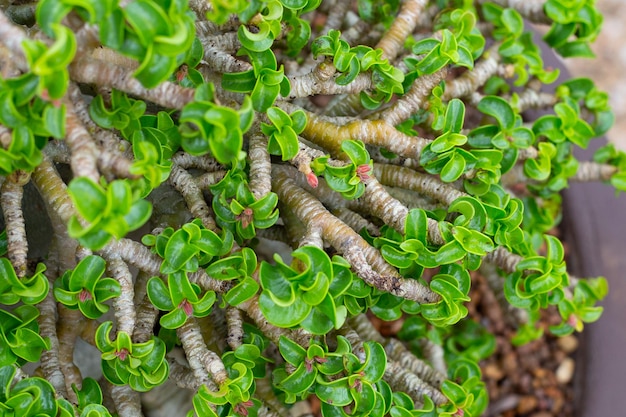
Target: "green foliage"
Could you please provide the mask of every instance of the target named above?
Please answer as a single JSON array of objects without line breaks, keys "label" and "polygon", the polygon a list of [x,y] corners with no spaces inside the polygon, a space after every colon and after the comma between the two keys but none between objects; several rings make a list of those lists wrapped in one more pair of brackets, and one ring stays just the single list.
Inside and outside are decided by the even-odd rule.
[{"label": "green foliage", "polygon": [[600,31],[603,19],[593,0],[548,0],[544,6],[544,10],[546,14],[553,22],[549,32],[544,36],[544,40],[559,53],[562,57],[595,57],[590,47],[589,43],[594,41]]},{"label": "green foliage", "polygon": [[94,255],[90,255],[81,260],[73,270],[66,271],[61,277],[56,280],[54,287],[54,295],[56,300],[70,309],[79,309],[84,316],[90,319],[97,319],[109,310],[109,306],[103,303],[104,302],[121,294],[121,286],[115,279],[109,278],[102,278],[105,271],[105,261],[100,257]]},{"label": "green foliage", "polygon": [[304,246],[292,252],[293,261],[291,265],[285,264],[279,255],[275,255],[275,266],[262,261],[259,272],[259,279],[262,290],[259,300],[259,308],[269,322],[278,327],[288,327],[299,326],[315,334],[325,334],[333,328],[337,329],[342,326],[347,316],[347,308],[341,304],[341,296],[350,287],[353,277],[349,264],[337,255],[331,259],[322,249],[311,246]]},{"label": "green foliage", "polygon": [[40,164],[43,158],[41,151],[47,143],[50,136],[59,139],[65,136],[65,106],[56,102],[52,103],[48,101],[49,96],[44,98],[40,84],[39,76],[30,71],[17,77],[4,79],[0,76],[0,124],[12,130],[10,146],[0,148],[0,175],[7,175],[17,170],[31,171]]},{"label": "green foliage", "polygon": [[111,237],[122,238],[130,231],[138,229],[149,219],[152,212],[152,206],[146,201],[138,198],[138,192],[133,190],[128,180],[115,180],[108,184],[98,184],[86,177],[77,177],[72,180],[68,187],[69,194],[78,212],[87,224],[82,224],[77,216],[73,216],[68,225],[68,232],[70,236],[77,239],[82,245],[95,250],[102,248],[108,243]]},{"label": "green foliage", "polygon": [[17,369],[13,366],[2,366],[0,369],[0,409],[3,415],[11,416],[30,417],[57,417],[58,407],[54,390],[51,384],[43,378],[34,377],[24,379],[13,385],[13,380]]},{"label": "green foliage", "polygon": [[[263,373],[266,360],[262,357],[259,347],[253,344],[243,344],[235,350],[224,354],[222,360],[228,373],[228,379],[219,387],[219,391],[215,392],[210,391],[205,385],[201,386],[193,399],[193,406],[196,415],[213,417],[224,416],[256,416],[262,403],[257,399],[251,397],[255,389],[254,377],[260,377],[259,372]],[[187,415],[191,417],[194,413],[190,411]]]},{"label": "green foliage", "polygon": [[214,196],[212,204],[218,224],[235,235],[239,241],[251,239],[256,235],[256,228],[265,229],[275,224],[279,216],[279,212],[276,208],[279,199],[275,193],[269,193],[257,200],[252,193],[248,186],[247,176],[241,170],[231,169],[221,181],[210,188]]},{"label": "green foliage", "polygon": [[37,12],[37,19],[44,31],[51,37],[63,18],[74,9],[85,22],[96,24],[100,27],[99,33],[102,44],[141,62],[133,75],[147,88],[152,88],[168,78],[185,59],[195,37],[194,15],[188,8],[188,3],[184,1],[162,1],[154,2],[146,0],[136,1],[121,8],[116,0],[101,1],[96,4],[85,0],[67,1],[44,0],[38,3]]},{"label": "green foliage", "polygon": [[314,58],[321,56],[332,57],[334,67],[343,74],[335,79],[336,83],[340,85],[346,85],[352,82],[360,72],[370,71],[374,91],[370,94],[364,92],[360,93],[361,104],[368,109],[373,109],[390,100],[394,93],[404,93],[402,83],[404,79],[404,74],[388,62],[388,60],[382,57],[382,50],[378,49],[375,50],[367,46],[361,45],[351,48],[346,41],[339,39],[341,33],[337,30],[331,30],[328,34],[315,39],[311,47]]},{"label": "green foliage", "polygon": [[229,252],[233,244],[233,237],[228,231],[224,232],[221,237],[214,232],[205,228],[198,218],[183,225],[177,230],[171,227],[166,228],[157,236],[148,234],[141,239],[145,245],[153,247],[153,251],[164,259],[160,269],[163,274],[170,274],[178,272],[196,272],[200,266],[206,265],[216,257],[224,255]]},{"label": "green foliage", "polygon": [[249,99],[244,101],[239,111],[215,103],[214,88],[212,84],[204,84],[197,88],[193,101],[184,106],[180,116],[181,145],[184,150],[192,155],[200,156],[210,152],[221,164],[231,164],[243,158],[242,146],[243,142],[243,133],[249,129],[253,120],[252,110]]},{"label": "green foliage", "polygon": [[97,381],[88,377],[83,379],[82,383],[82,387],[80,390],[73,384],[72,388],[77,397],[78,401],[76,408],[81,417],[111,417],[111,415],[107,409],[102,405],[103,399],[102,391]]},{"label": "green foliage", "polygon": [[275,56],[271,50],[263,50],[257,51],[247,48],[244,52],[249,56],[254,69],[238,73],[226,73],[222,78],[222,87],[230,91],[242,93],[251,93],[250,97],[254,110],[261,112],[265,112],[273,105],[279,94],[284,97],[289,94],[291,87],[288,79],[284,74],[284,68],[281,64],[279,68]]},{"label": "green foliage", "polygon": [[0,309],[0,366],[16,364],[20,366],[27,362],[35,362],[39,361],[42,351],[50,348],[48,339],[42,338],[39,334],[39,328],[37,320],[40,314],[37,308],[30,305],[21,305],[10,311]]},{"label": "green foliage", "polygon": [[550,84],[559,77],[559,70],[544,70],[540,49],[532,39],[532,34],[524,31],[524,24],[521,15],[516,10],[499,6],[492,3],[484,3],[483,12],[487,21],[491,22],[495,28],[493,34],[494,38],[502,42],[498,51],[505,61],[514,65],[515,73],[518,77],[514,84],[517,86],[524,85],[528,82],[530,74],[546,84]]},{"label": "green foliage", "polygon": [[262,123],[261,128],[262,132],[268,137],[268,150],[270,154],[281,156],[283,161],[291,159],[296,156],[299,149],[298,135],[304,130],[307,122],[305,113],[301,109],[289,115],[278,107],[272,107],[267,110],[267,115],[271,124]]},{"label": "green foliage", "polygon": [[360,198],[363,194],[365,190],[364,182],[370,178],[370,174],[373,168],[373,164],[363,142],[354,140],[344,140],[341,144],[341,148],[352,162],[348,164],[339,164],[335,161],[331,160],[329,156],[317,157],[311,164],[311,168],[316,175],[320,175],[324,177],[329,187],[335,191],[339,192],[343,197],[350,200]]},{"label": "green foliage", "polygon": [[147,288],[147,294],[152,304],[160,310],[169,312],[160,318],[159,322],[161,326],[167,329],[175,329],[180,327],[186,322],[189,317],[204,317],[208,315],[216,299],[215,293],[209,290],[200,298],[201,290],[199,286],[190,282],[185,272],[180,271],[168,274],[167,285],[158,277],[153,277],[148,281]]},{"label": "green foliage", "polygon": [[104,377],[111,383],[115,385],[129,385],[134,391],[146,392],[163,383],[168,378],[169,366],[165,356],[166,350],[164,342],[153,336],[149,341],[142,343],[133,343],[127,333],[118,331],[116,340],[111,342],[110,335],[112,328],[112,322],[108,321],[101,324],[96,331],[95,340],[97,348],[102,352],[101,359],[101,364]]},{"label": "green foliage", "polygon": [[[412,47],[413,54],[420,56],[422,58],[408,57],[405,61],[410,69],[415,71],[416,75],[432,74],[451,63],[471,69],[474,64],[474,60],[481,54],[486,41],[476,27],[476,14],[468,10],[455,9],[442,14],[435,26],[441,30],[441,39],[429,38],[418,41]],[[415,75],[408,79],[413,80]]]},{"label": "green foliage", "polygon": [[21,301],[25,304],[32,305],[37,304],[45,298],[49,289],[48,278],[43,274],[46,269],[45,265],[41,263],[38,264],[35,273],[32,277],[18,278],[10,261],[6,258],[0,258],[0,303],[6,305],[13,305]]},{"label": "green foliage", "polygon": [[223,300],[229,304],[235,306],[244,302],[256,295],[260,287],[258,282],[252,277],[257,270],[258,264],[256,254],[252,249],[245,247],[240,251],[213,262],[205,269],[208,275],[215,279],[234,281],[237,283],[223,295]]}]

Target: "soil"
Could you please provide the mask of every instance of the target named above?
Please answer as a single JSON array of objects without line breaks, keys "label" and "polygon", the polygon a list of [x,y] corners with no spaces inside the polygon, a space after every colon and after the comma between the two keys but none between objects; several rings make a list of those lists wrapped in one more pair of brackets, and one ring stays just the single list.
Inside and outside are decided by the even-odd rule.
[{"label": "soil", "polygon": [[505,315],[483,277],[477,274],[472,277],[471,301],[468,306],[469,316],[482,324],[496,336],[497,349],[495,353],[480,364],[490,398],[490,404],[483,417],[549,417],[553,416],[568,417],[574,416],[574,398],[573,379],[575,367],[573,355],[578,346],[578,339],[574,335],[558,338],[549,335],[547,327],[561,322],[557,310],[549,310],[544,313],[541,320],[546,329],[543,336],[538,340],[519,347],[514,346],[510,341],[515,332],[515,328],[505,320]]}]

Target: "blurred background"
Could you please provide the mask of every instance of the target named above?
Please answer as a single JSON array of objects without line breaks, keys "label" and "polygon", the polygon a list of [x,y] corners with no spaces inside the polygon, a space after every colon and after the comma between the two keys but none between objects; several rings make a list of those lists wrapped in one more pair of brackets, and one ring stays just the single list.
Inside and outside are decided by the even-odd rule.
[{"label": "blurred background", "polygon": [[592,47],[598,60],[584,59],[566,59],[566,65],[575,77],[588,77],[594,80],[597,87],[609,93],[611,105],[615,114],[616,122],[612,129],[608,134],[609,139],[626,151],[626,124],[626,47],[623,42],[626,37],[626,0],[598,0],[596,4],[604,16],[604,21],[601,33]]}]

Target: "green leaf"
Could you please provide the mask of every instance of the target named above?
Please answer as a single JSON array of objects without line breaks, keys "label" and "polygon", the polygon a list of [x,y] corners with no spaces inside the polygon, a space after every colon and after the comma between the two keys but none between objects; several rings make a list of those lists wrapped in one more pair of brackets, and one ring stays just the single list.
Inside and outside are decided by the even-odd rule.
[{"label": "green leaf", "polygon": [[479,111],[495,118],[502,130],[512,130],[515,126],[515,114],[509,103],[503,98],[495,96],[485,96],[479,103],[477,107]]}]

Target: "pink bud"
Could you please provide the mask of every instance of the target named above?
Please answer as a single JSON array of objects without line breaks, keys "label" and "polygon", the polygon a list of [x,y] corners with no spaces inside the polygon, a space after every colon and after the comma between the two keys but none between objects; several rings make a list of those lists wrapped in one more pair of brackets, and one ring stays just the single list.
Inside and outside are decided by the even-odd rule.
[{"label": "pink bud", "polygon": [[318,185],[318,179],[314,172],[312,171],[306,175],[306,176],[308,184],[313,188],[316,188]]},{"label": "pink bud", "polygon": [[84,302],[92,299],[90,292],[83,288],[81,292],[79,294],[79,300],[80,302]]},{"label": "pink bud", "polygon": [[183,299],[179,306],[185,313],[188,317],[191,317],[193,314],[193,308],[192,306],[187,299]]},{"label": "pink bud", "polygon": [[357,175],[361,181],[365,181],[369,179],[370,177],[369,173],[370,171],[370,166],[367,164],[362,164],[357,167],[356,172]]},{"label": "pink bud", "polygon": [[122,361],[124,361],[127,357],[129,353],[127,349],[125,348],[124,348],[121,350],[116,352],[115,355]]}]

